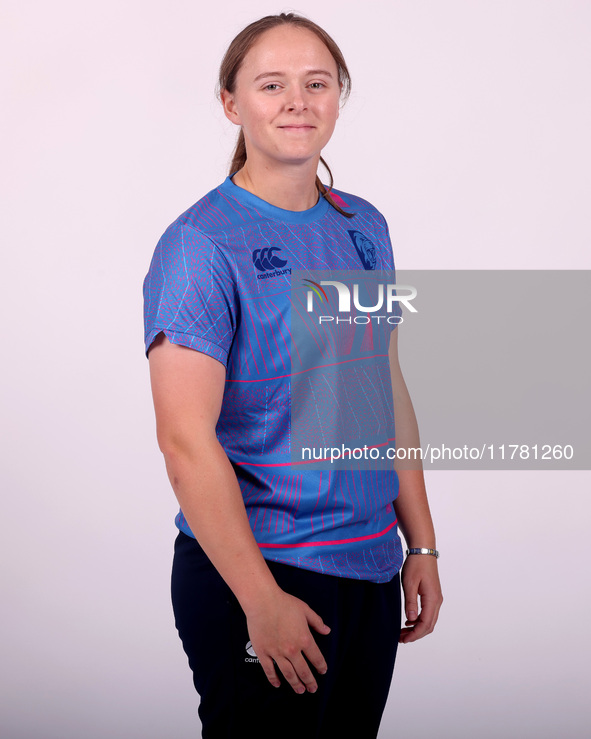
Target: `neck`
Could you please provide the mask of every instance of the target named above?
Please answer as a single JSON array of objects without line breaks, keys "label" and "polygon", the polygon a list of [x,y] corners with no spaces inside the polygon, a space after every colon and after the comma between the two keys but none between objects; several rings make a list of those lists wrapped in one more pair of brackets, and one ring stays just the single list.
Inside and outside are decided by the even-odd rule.
[{"label": "neck", "polygon": [[284,169],[270,168],[247,161],[242,169],[237,172],[233,178],[235,184],[271,204],[282,209],[294,211],[303,211],[312,208],[318,201],[319,195],[316,185],[316,175],[318,160],[314,162],[295,167],[286,165]]}]

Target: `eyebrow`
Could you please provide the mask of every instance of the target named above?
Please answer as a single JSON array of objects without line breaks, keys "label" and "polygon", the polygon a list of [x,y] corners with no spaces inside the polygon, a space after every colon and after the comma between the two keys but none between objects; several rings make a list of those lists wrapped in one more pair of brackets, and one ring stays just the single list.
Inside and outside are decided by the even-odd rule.
[{"label": "eyebrow", "polygon": [[[285,72],[274,71],[276,72],[268,72],[262,73],[255,77],[253,81],[256,82],[262,79],[273,77],[281,77],[285,76]],[[321,69],[317,69],[315,70],[306,70],[306,75],[316,75],[320,74],[332,78],[333,76],[329,71]]]}]

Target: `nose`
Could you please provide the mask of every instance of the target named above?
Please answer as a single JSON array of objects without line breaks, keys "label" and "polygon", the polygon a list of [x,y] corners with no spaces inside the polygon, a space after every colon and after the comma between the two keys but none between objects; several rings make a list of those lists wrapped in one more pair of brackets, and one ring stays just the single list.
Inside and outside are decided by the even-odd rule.
[{"label": "nose", "polygon": [[287,109],[291,111],[300,112],[306,109],[306,105],[302,91],[298,88],[294,88],[292,95],[288,98],[289,100],[286,105]]}]

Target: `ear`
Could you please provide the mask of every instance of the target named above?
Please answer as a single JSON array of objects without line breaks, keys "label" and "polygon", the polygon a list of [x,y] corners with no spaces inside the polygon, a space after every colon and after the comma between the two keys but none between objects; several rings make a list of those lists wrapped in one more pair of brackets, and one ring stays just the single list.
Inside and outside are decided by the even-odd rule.
[{"label": "ear", "polygon": [[241,125],[241,121],[237,109],[234,95],[225,89],[221,91],[220,95],[225,115],[231,122],[237,125]]}]

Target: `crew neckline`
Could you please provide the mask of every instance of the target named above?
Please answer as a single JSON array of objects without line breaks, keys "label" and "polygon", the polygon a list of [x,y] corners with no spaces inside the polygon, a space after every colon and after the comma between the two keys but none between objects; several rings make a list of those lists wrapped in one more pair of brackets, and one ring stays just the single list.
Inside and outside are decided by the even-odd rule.
[{"label": "crew neckline", "polygon": [[219,189],[224,193],[230,196],[248,208],[253,209],[262,215],[274,220],[295,223],[308,223],[316,220],[323,216],[330,206],[326,199],[320,193],[318,202],[311,208],[301,211],[294,211],[280,208],[268,202],[233,183],[230,174],[221,185]]}]

